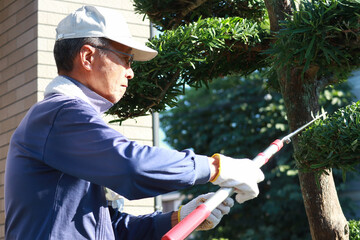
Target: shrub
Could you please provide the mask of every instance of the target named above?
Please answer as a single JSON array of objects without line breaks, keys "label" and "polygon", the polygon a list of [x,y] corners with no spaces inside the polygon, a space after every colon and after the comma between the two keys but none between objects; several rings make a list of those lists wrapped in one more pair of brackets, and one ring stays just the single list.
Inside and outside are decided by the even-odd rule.
[{"label": "shrub", "polygon": [[360,221],[352,220],[349,221],[350,236],[350,240],[360,240]]}]

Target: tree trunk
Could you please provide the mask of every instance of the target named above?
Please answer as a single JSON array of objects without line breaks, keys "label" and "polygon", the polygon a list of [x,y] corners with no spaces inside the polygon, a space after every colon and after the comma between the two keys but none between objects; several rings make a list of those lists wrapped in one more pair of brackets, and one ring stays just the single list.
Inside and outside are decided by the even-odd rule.
[{"label": "tree trunk", "polygon": [[317,186],[314,174],[308,173],[301,173],[300,171],[299,176],[302,193],[305,207],[310,227],[312,239],[317,240],[345,239],[349,239],[349,229],[348,224],[343,214],[338,198],[332,174],[327,175],[323,174],[318,178],[319,186]]},{"label": "tree trunk", "polygon": [[[312,239],[316,240],[349,239],[349,233],[348,224],[340,206],[331,170],[329,175],[323,174],[318,178],[318,185],[315,173],[308,173],[300,172],[299,176],[302,193],[311,233]],[[287,110],[287,114],[290,130],[293,131],[312,119],[311,112],[315,114],[319,111],[318,100],[319,91],[326,85],[325,80],[316,79],[317,68],[313,68],[308,71],[302,79],[301,74],[302,68],[287,71],[279,71],[278,74],[282,93]],[[298,142],[295,136],[293,142],[294,149],[296,157]]]}]

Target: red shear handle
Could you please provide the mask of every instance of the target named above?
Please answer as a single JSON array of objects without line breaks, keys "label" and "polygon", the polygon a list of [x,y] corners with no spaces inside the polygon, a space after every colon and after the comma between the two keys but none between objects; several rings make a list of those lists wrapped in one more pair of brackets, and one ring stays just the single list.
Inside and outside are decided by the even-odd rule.
[{"label": "red shear handle", "polygon": [[201,204],[174,227],[165,234],[162,238],[162,240],[182,240],[184,239],[203,222],[211,213],[211,211],[207,209],[206,205],[205,204]]},{"label": "red shear handle", "polygon": [[266,164],[272,156],[280,150],[283,146],[283,141],[278,139],[276,140],[270,144],[270,145],[265,151],[258,154],[253,160],[258,166],[259,167],[260,167]]}]

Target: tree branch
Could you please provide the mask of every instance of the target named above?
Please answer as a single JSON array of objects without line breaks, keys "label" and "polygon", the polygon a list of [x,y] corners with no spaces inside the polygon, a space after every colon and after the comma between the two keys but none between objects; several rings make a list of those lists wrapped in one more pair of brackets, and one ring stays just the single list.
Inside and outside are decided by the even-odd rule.
[{"label": "tree branch", "polygon": [[153,101],[152,103],[147,106],[141,111],[133,114],[129,114],[128,117],[128,118],[132,118],[144,115],[150,109],[160,103],[165,96],[169,88],[173,85],[174,85],[178,78],[181,71],[179,68],[176,73],[173,76],[170,82],[169,81],[166,85],[162,90],[162,91],[158,97],[154,98],[145,96],[141,94],[140,96],[145,99],[147,99]]},{"label": "tree branch", "polygon": [[169,22],[168,26],[172,26],[177,27],[187,14],[188,14],[192,11],[200,6],[206,2],[208,0],[198,0],[194,1],[186,1],[188,2],[183,5],[187,6],[180,11],[178,16]]},{"label": "tree branch", "polygon": [[286,15],[287,14],[291,14],[291,4],[289,0],[264,0],[267,11],[269,16],[270,24],[270,29],[272,32],[276,32],[280,30],[279,22],[285,19]]}]

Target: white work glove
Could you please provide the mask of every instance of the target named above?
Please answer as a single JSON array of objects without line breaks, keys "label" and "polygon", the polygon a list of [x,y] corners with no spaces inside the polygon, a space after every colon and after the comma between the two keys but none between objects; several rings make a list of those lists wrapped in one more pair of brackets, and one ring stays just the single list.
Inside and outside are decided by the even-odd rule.
[{"label": "white work glove", "polygon": [[123,211],[124,205],[124,198],[118,194],[108,188],[106,188],[104,187],[105,192],[105,196],[108,202],[108,205],[111,206],[112,206],[112,208],[116,210],[116,209],[121,212]]},{"label": "white work glove", "polygon": [[258,196],[259,192],[258,183],[264,180],[264,175],[260,169],[252,160],[248,159],[236,159],[218,154],[216,154],[212,157],[219,160],[219,172],[215,179],[211,181],[212,183],[220,186],[221,187],[229,187],[234,188],[235,193],[237,193],[235,198],[237,202],[242,203],[246,201],[254,198]]},{"label": "white work glove", "polygon": [[[196,229],[197,230],[209,230],[213,228],[219,223],[223,216],[224,215],[228,214],[230,212],[230,208],[234,205],[234,201],[232,198],[228,197],[218,206],[211,213],[208,218],[203,221]],[[180,207],[178,211],[178,219],[179,223],[182,220],[200,205],[214,195],[214,193],[208,193],[199,196],[192,200],[188,203],[187,204]]]}]

